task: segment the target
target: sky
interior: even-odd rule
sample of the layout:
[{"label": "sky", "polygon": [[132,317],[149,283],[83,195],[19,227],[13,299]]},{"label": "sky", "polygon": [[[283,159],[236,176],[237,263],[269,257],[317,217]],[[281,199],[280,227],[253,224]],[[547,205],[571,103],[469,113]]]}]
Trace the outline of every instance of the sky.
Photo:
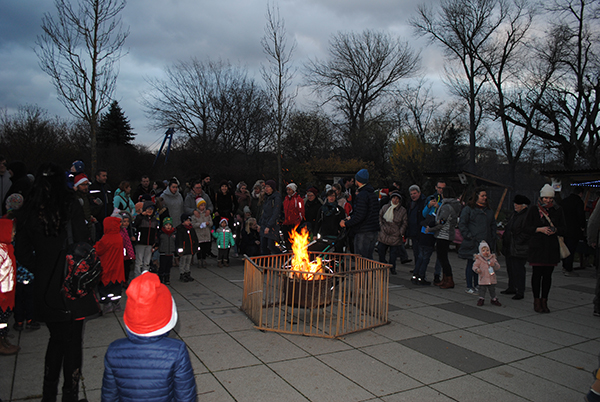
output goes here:
[{"label": "sky", "polygon": [[[164,68],[193,57],[203,60],[227,60],[248,70],[250,76],[261,83],[260,66],[267,63],[260,41],[264,34],[267,0],[129,0],[121,15],[124,27],[129,27],[130,33],[123,48],[128,53],[120,60],[117,86],[114,95],[131,124],[136,135],[136,143],[157,148],[164,133],[152,130],[141,103],[143,92],[149,90],[148,79],[164,77]],[[408,21],[416,13],[418,2],[406,0],[279,0],[276,4],[284,21],[288,40],[298,43],[291,62],[299,71],[309,59],[326,59],[329,41],[338,32],[360,32],[366,29],[381,30],[407,41],[422,55],[422,72],[439,88],[440,69],[443,63],[440,49],[434,45],[428,46],[424,39],[415,37]],[[5,0],[0,3],[0,108],[12,113],[21,105],[36,105],[47,110],[50,115],[71,118],[66,109],[60,102],[49,76],[40,69],[37,56],[34,52],[36,37],[42,33],[41,23],[44,13],[56,14],[53,0]],[[310,98],[306,88],[299,98],[300,106]],[[299,72],[296,81],[299,85],[302,77]],[[421,0],[432,3],[437,0]]]}]

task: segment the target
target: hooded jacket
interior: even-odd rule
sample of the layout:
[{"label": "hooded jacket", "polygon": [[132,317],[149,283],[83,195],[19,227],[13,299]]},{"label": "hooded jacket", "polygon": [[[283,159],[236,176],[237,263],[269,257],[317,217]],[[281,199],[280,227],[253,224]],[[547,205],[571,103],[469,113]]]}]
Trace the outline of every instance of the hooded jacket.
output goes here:
[{"label": "hooded jacket", "polygon": [[438,239],[453,241],[455,237],[455,229],[462,206],[458,200],[453,198],[447,198],[442,200],[442,202],[437,213],[435,221],[436,225],[429,230],[431,231],[435,231],[435,238]]},{"label": "hooded jacket", "polygon": [[[497,260],[495,254],[491,254],[489,261],[485,259],[479,254],[474,254],[474,263],[472,268],[474,272],[478,274],[478,285],[486,285],[497,284],[497,276],[495,272],[500,269],[500,265]],[[494,269],[494,274],[492,274],[488,271],[490,266]]]},{"label": "hooded jacket", "polygon": [[285,219],[284,220],[283,225],[287,225],[294,226],[298,225],[302,222],[305,217],[304,201],[296,191],[291,196],[287,195],[284,198],[283,203],[283,207]]},{"label": "hooded jacket", "polygon": [[464,259],[472,259],[474,254],[478,253],[478,248],[481,241],[485,240],[490,247],[491,251],[495,250],[497,234],[496,235],[497,228],[494,213],[489,207],[481,208],[477,206],[473,207],[466,205],[460,214],[459,227],[463,240],[458,252],[458,257]]},{"label": "hooded jacket", "polygon": [[151,337],[143,337],[135,335],[127,330],[127,338],[119,339],[111,343],[104,358],[105,371],[103,377],[101,402],[132,402],[136,401],[159,402],[191,402],[197,400],[195,379],[188,352],[185,343],[180,340],[167,337],[168,332],[159,336]]},{"label": "hooded jacket", "polygon": [[9,308],[14,310],[15,300],[16,278],[17,265],[12,244],[12,237],[13,221],[9,219],[0,219],[0,312],[6,312]]},{"label": "hooded jacket", "polygon": [[233,247],[235,244],[234,238],[231,230],[228,226],[224,228],[220,227],[211,234],[216,240],[217,245],[219,249],[227,249]]},{"label": "hooded jacket", "polygon": [[102,267],[102,272],[100,282],[104,285],[111,283],[121,283],[125,281],[124,272],[124,246],[122,237],[120,231],[121,220],[116,217],[107,217],[104,221],[104,236],[95,244],[96,254],[100,259]]},{"label": "hooded jacket", "polygon": [[180,255],[188,255],[197,253],[199,250],[199,245],[198,240],[195,229],[191,226],[185,226],[182,222],[176,229],[176,243],[178,250],[177,250]]},{"label": "hooded jacket", "polygon": [[164,203],[168,210],[170,216],[173,220],[173,226],[176,227],[181,224],[180,217],[183,213],[184,205],[183,198],[180,192],[178,190],[174,195],[168,187],[160,196],[163,199]]}]

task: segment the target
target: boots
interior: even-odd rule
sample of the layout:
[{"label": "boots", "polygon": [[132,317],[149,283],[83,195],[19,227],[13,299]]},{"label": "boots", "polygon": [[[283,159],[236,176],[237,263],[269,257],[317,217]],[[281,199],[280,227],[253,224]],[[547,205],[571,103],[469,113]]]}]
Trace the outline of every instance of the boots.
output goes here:
[{"label": "boots", "polygon": [[0,339],[0,355],[12,355],[17,353],[20,349],[20,347],[16,345],[12,345],[6,336],[1,336]]},{"label": "boots", "polygon": [[454,288],[455,285],[453,281],[453,277],[451,276],[446,276],[445,278],[445,282],[443,282],[443,284],[439,286],[441,290],[442,289],[449,289]]},{"label": "boots", "polygon": [[[436,282],[435,277],[434,280],[434,285],[438,286],[442,286],[446,281],[446,277],[447,276],[443,275],[441,281]],[[436,276],[438,280],[439,280],[439,276]]]},{"label": "boots", "polygon": [[543,312],[541,300],[540,298],[534,298],[534,311],[538,313],[542,313]]},{"label": "boots", "polygon": [[542,298],[541,301],[541,308],[543,313],[550,313],[550,311],[547,304],[548,299],[546,298]]}]

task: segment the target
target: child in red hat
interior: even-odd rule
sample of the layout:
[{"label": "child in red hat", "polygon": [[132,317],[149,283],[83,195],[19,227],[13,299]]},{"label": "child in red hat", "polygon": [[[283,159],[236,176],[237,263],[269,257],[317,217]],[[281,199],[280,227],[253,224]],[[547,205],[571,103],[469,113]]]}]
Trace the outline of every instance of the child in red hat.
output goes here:
[{"label": "child in red hat", "polygon": [[157,274],[146,272],[131,281],[126,293],[128,298],[123,318],[126,328],[127,338],[116,340],[109,346],[104,359],[105,368],[102,389],[102,402],[145,400],[174,402],[196,401],[196,383],[187,348],[183,341],[168,337],[169,332],[176,324],[178,315],[175,303],[167,286],[161,283]]}]

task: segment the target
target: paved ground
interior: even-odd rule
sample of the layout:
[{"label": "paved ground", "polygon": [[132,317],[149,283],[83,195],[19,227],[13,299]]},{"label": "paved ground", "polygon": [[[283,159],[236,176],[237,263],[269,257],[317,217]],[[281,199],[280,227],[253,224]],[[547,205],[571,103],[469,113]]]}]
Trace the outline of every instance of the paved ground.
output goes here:
[{"label": "paved ground", "polygon": [[[500,296],[503,307],[491,306],[487,300],[483,307],[476,307],[477,297],[464,293],[464,262],[451,254],[457,287],[450,290],[414,286],[409,281],[412,264],[400,266],[390,283],[390,324],[335,340],[257,331],[240,310],[243,284],[243,262],[237,258],[229,268],[217,268],[215,260],[210,260],[208,269],[193,268],[194,283],[172,282],[172,291],[179,310],[179,323],[171,335],[186,341],[194,367],[200,401],[432,401],[581,401],[592,381],[591,371],[597,367],[600,348],[600,318],[592,316],[594,273],[591,268],[579,271],[580,277],[564,277],[560,271],[554,273],[549,305],[553,313],[540,315],[533,311],[531,293],[519,302]],[[0,398],[5,402],[40,398],[44,355],[48,332],[44,326],[40,331],[19,333],[11,330],[11,340],[23,348],[17,356],[0,357]],[[99,401],[105,351],[112,341],[125,335],[121,312],[87,321],[85,329],[84,362],[85,387],[90,401]],[[506,286],[506,273],[498,273],[500,290]]]}]

